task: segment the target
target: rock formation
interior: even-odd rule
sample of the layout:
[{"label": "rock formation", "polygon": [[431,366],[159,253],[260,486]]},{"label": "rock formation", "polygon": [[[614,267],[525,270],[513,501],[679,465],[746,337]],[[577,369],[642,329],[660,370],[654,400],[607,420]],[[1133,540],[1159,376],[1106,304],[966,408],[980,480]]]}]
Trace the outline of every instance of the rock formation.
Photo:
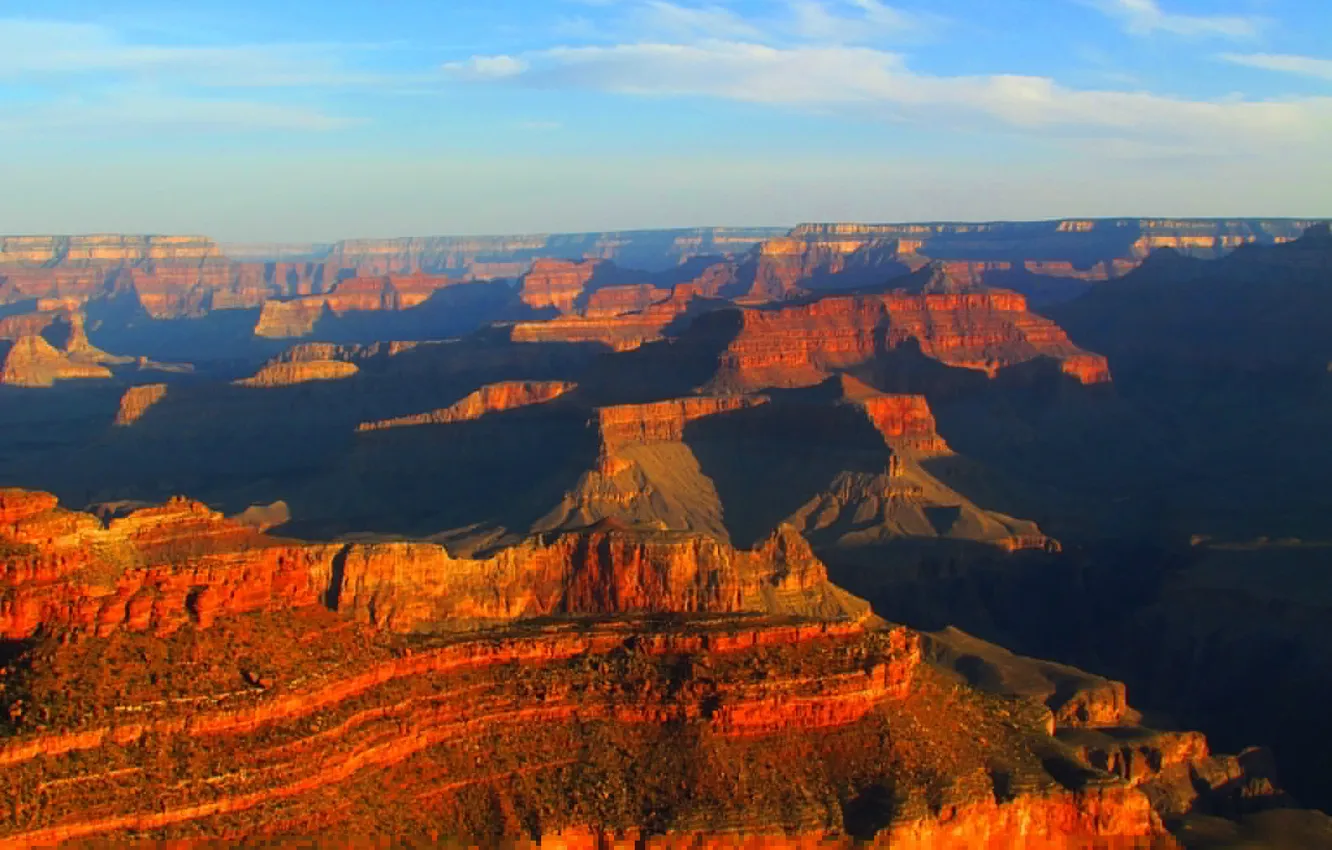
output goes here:
[{"label": "rock formation", "polygon": [[640,312],[671,296],[673,292],[648,284],[634,284],[602,287],[588,294],[581,314],[589,318],[611,318],[630,313]]},{"label": "rock formation", "polygon": [[338,360],[304,360],[293,362],[283,362],[266,364],[254,376],[233,382],[239,386],[269,388],[287,386],[314,381],[340,380],[354,376],[360,371],[355,363]]},{"label": "rock formation", "polygon": [[597,426],[604,455],[611,455],[627,445],[683,441],[685,427],[690,421],[766,404],[768,400],[761,396],[714,396],[708,397],[685,398],[637,405],[624,405],[602,408],[597,411]]},{"label": "rock formation", "polygon": [[866,607],[828,583],[825,569],[794,529],[780,529],[754,552],[737,551],[708,535],[625,528],[611,522],[576,532],[540,536],[482,559],[453,558],[442,545],[414,543],[368,544],[299,544],[267,537],[196,502],[180,499],[113,518],[105,528],[96,517],[61,509],[50,495],[11,490],[0,494],[0,532],[17,551],[8,557],[2,579],[12,588],[0,608],[0,639],[22,639],[43,625],[88,628],[104,635],[116,630],[171,632],[188,623],[206,627],[218,614],[323,604],[396,631],[454,629],[559,614],[605,615],[656,612],[801,614],[807,616],[863,616]]},{"label": "rock formation", "polygon": [[919,457],[946,453],[951,450],[938,432],[934,417],[924,396],[885,394],[846,374],[835,377],[845,401],[862,409],[890,447],[898,451],[908,451]]},{"label": "rock formation", "polygon": [[132,425],[136,422],[155,404],[165,397],[168,389],[167,384],[148,384],[130,388],[122,395],[117,415],[114,422],[115,426],[124,427]]},{"label": "rock formation", "polygon": [[590,260],[578,262],[542,259],[534,262],[530,271],[520,279],[520,297],[523,303],[536,310],[552,309],[560,313],[571,313],[591,279],[606,265],[600,261]]},{"label": "rock formation", "polygon": [[357,431],[371,431],[397,427],[430,424],[445,424],[478,419],[488,414],[549,402],[578,387],[572,382],[551,382],[511,381],[484,386],[449,407],[424,413],[359,424]]},{"label": "rock formation", "polygon": [[696,321],[691,331],[703,345],[711,338],[728,338],[714,385],[736,390],[807,386],[818,383],[833,372],[869,363],[911,342],[926,356],[951,366],[977,370],[993,376],[1002,368],[1044,357],[1059,361],[1063,370],[1085,384],[1109,381],[1109,369],[1104,359],[1080,350],[1055,323],[1029,312],[1023,295],[998,290],[984,292],[824,296],[801,302],[739,310],[739,333],[735,333],[731,315],[715,314]]},{"label": "rock formation", "polygon": [[[861,602],[834,588],[803,539],[788,526],[751,552],[734,550],[706,535],[632,530],[607,523],[575,533],[545,535],[479,560],[452,558],[441,546],[406,542],[304,544],[272,538],[182,498],[110,519],[66,511],[47,493],[0,490],[1,634],[28,642],[0,674],[5,735],[0,737],[0,782],[11,805],[0,817],[0,842],[15,847],[139,835],[157,839],[242,834],[251,840],[302,833],[452,840],[600,841],[616,835],[695,845],[730,838],[851,846],[859,839],[910,847],[1037,846],[1165,837],[1162,817],[1185,817],[1229,800],[1238,784],[1254,806],[1281,793],[1260,753],[1213,757],[1200,735],[1142,729],[1118,685],[1072,669],[1013,656],[956,632],[927,637],[879,622]],[[517,627],[514,619],[559,615]]]}]

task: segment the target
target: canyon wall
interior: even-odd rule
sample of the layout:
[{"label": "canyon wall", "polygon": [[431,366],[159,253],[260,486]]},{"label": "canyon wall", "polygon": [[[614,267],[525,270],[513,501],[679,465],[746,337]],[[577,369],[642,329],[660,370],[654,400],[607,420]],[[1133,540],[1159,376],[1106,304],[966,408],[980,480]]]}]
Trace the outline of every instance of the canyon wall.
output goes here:
[{"label": "canyon wall", "polygon": [[731,389],[806,386],[818,383],[834,371],[865,364],[912,342],[926,356],[952,366],[982,371],[993,377],[1000,369],[1042,357],[1058,360],[1063,370],[1085,384],[1109,381],[1108,364],[1101,358],[1078,349],[1055,323],[1028,311],[1025,298],[1015,292],[993,291],[953,294],[826,296],[814,300],[739,311],[740,331],[733,332],[731,316],[713,316],[696,322],[690,336],[702,345],[714,337],[728,338],[714,385]]},{"label": "canyon wall", "polygon": [[433,411],[360,424],[357,429],[362,432],[425,424],[444,424],[475,420],[490,414],[549,402],[575,389],[577,385],[571,382],[509,381],[484,386],[450,406]]}]

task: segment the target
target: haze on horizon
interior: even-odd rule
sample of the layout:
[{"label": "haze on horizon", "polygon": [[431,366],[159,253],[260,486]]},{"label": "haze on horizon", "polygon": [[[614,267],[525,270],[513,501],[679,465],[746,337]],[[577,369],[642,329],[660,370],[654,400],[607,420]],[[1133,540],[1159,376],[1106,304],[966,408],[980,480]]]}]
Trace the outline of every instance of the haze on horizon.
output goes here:
[{"label": "haze on horizon", "polygon": [[227,241],[324,241],[361,236],[591,231],[702,225],[788,225],[807,220],[1009,220],[1085,216],[1332,216],[1332,52],[1332,5],[1320,0],[719,0],[513,0],[369,4],[347,0],[170,4],[162,0],[11,0],[0,14],[0,233],[196,232]]}]

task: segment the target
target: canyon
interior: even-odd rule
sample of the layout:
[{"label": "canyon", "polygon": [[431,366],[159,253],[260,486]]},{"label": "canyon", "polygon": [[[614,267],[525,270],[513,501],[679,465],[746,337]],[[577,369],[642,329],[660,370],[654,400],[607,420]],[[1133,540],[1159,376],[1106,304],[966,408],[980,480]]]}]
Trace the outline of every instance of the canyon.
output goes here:
[{"label": "canyon", "polygon": [[838,225],[559,236],[379,240],[233,251],[198,237],[8,237],[0,241],[0,480],[0,847],[125,840],[389,839],[566,845],[1109,846],[1327,846],[1329,786],[1322,716],[1331,666],[1325,581],[1330,349],[1318,317],[1332,316],[1332,235],[1314,222],[1122,220],[990,224]]},{"label": "canyon", "polygon": [[724,835],[938,847],[1165,837],[1162,816],[1227,803],[1226,779],[1247,781],[1248,800],[1281,796],[1258,758],[1213,758],[1200,735],[1136,731],[1141,764],[1089,737],[1136,730],[1121,686],[1060,667],[1058,688],[1034,692],[959,684],[947,665],[925,662],[934,638],[882,623],[864,604],[829,586],[821,564],[791,528],[749,554],[701,537],[637,532],[610,526],[530,542],[481,565],[420,544],[298,544],[264,536],[183,498],[101,519],[61,508],[49,494],[6,489],[0,496],[5,553],[4,632],[25,647],[6,666],[3,700],[11,733],[0,745],[0,778],[11,800],[0,841],[15,847],[134,834],[169,839],[243,829],[248,836],[302,832],[550,839],[597,830],[646,832],[672,842]]}]

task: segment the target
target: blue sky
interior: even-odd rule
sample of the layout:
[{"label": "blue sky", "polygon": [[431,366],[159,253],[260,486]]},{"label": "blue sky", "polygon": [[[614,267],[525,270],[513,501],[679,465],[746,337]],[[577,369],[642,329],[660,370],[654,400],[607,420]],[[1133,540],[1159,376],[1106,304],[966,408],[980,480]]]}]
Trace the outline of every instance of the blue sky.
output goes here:
[{"label": "blue sky", "polygon": [[1324,0],[593,0],[194,1],[8,0],[0,8],[0,232],[201,232],[234,241],[329,240],[354,236],[557,231],[724,224],[792,224],[800,221],[1038,218],[1080,215],[1332,215],[1332,4]]}]

